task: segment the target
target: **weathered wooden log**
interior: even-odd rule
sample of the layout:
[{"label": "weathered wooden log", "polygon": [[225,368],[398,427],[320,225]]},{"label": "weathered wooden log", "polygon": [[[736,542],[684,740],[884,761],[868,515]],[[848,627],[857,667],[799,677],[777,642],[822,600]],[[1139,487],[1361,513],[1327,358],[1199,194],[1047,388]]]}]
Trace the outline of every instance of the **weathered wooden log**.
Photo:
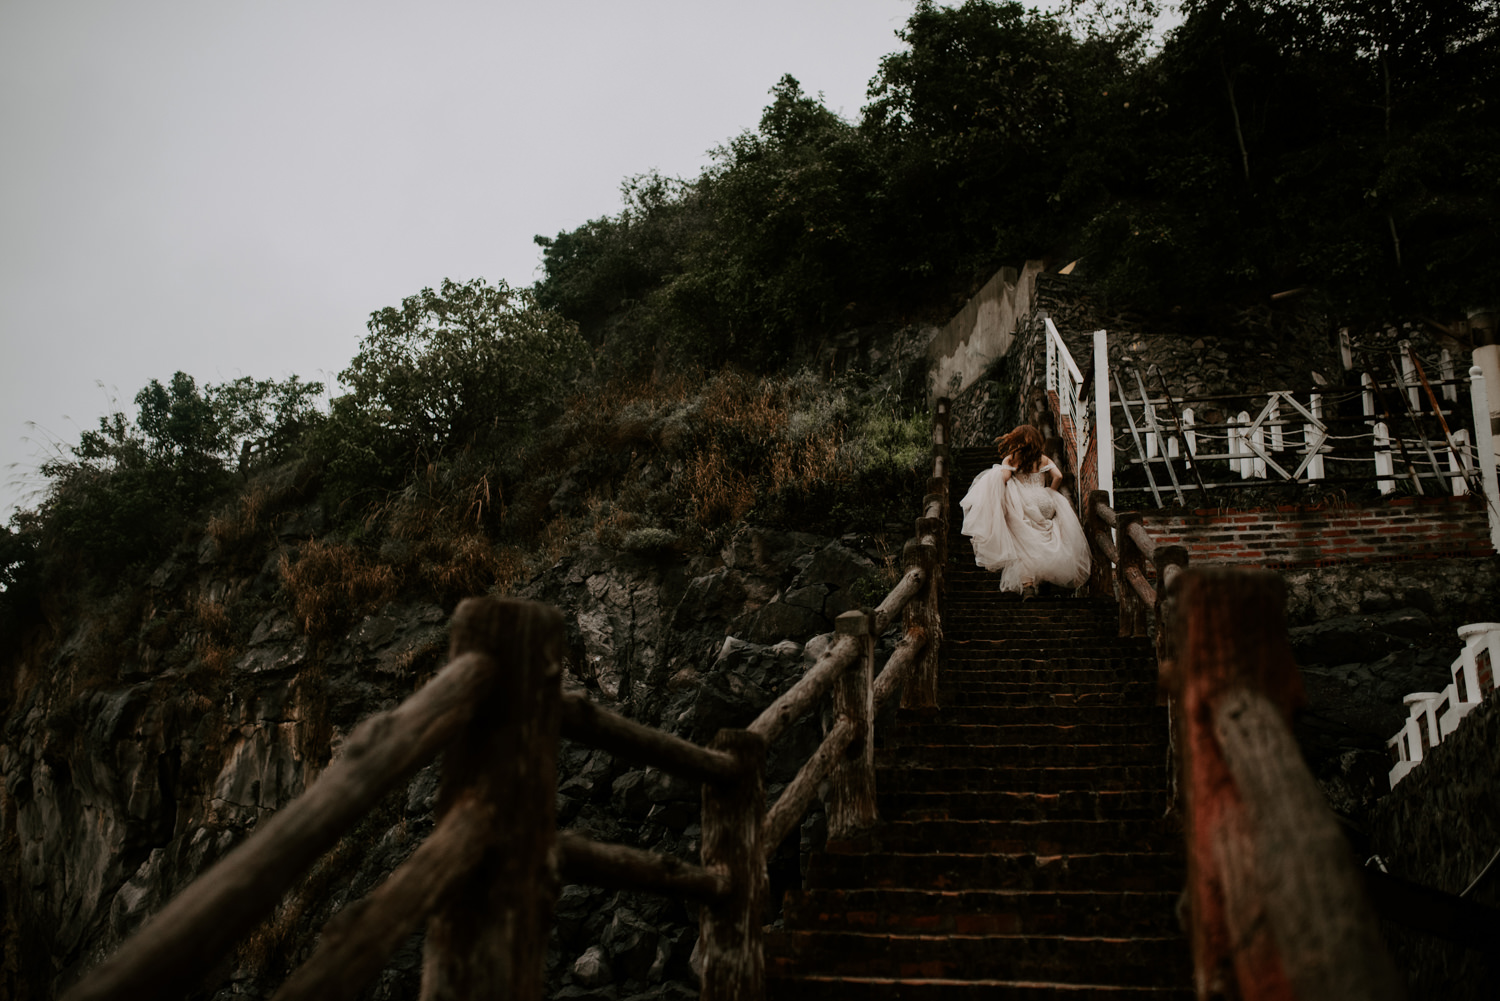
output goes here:
[{"label": "weathered wooden log", "polygon": [[705,869],[723,873],[729,881],[729,893],[718,901],[704,904],[700,912],[699,954],[702,961],[700,997],[704,1001],[761,1001],[764,997],[764,965],[762,947],[762,911],[767,888],[766,855],[761,838],[766,814],[763,779],[766,739],[747,730],[720,730],[713,747],[735,755],[743,767],[738,779],[703,784],[702,833],[702,861]]},{"label": "weathered wooden log", "polygon": [[[1123,574],[1141,607],[1147,609],[1153,609],[1157,601],[1157,592],[1146,576],[1143,569],[1137,565],[1126,565],[1123,570]],[[1143,630],[1135,635],[1145,635]]]},{"label": "weathered wooden log", "polygon": [[1091,551],[1091,564],[1088,588],[1090,595],[1097,598],[1109,598],[1114,596],[1113,568],[1117,555],[1107,526],[1101,514],[1101,510],[1108,510],[1108,492],[1100,490],[1091,492],[1084,506],[1084,527]]},{"label": "weathered wooden log", "polygon": [[1395,999],[1404,996],[1401,982],[1384,951],[1358,870],[1317,785],[1305,767],[1287,721],[1302,697],[1301,679],[1292,658],[1284,617],[1284,586],[1275,573],[1198,567],[1183,571],[1176,583],[1176,681],[1185,733],[1181,762],[1185,794],[1194,959],[1200,994],[1216,984],[1238,983],[1237,996],[1247,999]]},{"label": "weathered wooden log", "polygon": [[569,693],[563,696],[561,707],[561,734],[570,739],[646,765],[651,765],[697,782],[733,778],[738,766],[732,757],[626,718],[596,705],[584,696]]},{"label": "weathered wooden log", "polygon": [[391,955],[416,931],[451,885],[470,876],[500,823],[491,806],[469,798],[454,805],[414,853],[368,896],[347,906],[325,925],[314,954],[295,971],[273,997],[273,1001],[337,1001],[361,996],[367,983],[379,974]]},{"label": "weathered wooden log", "polygon": [[556,608],[525,601],[470,598],[455,612],[451,643],[453,656],[472,650],[487,651],[501,665],[494,688],[477,705],[475,721],[446,749],[437,810],[440,819],[460,801],[472,797],[492,807],[502,822],[473,875],[447,892],[429,921],[424,944],[422,1001],[459,1001],[476,997],[541,998],[545,983],[544,966],[557,888],[551,865],[555,834],[556,767],[565,633],[561,615]]},{"label": "weathered wooden log", "polygon": [[875,630],[877,635],[882,635],[901,614],[908,603],[920,594],[926,581],[926,572],[919,566],[914,566],[907,570],[900,580],[875,610],[876,616]]},{"label": "weathered wooden log", "polygon": [[942,519],[947,512],[947,499],[942,493],[932,493],[924,496],[922,507],[923,517]]},{"label": "weathered wooden log", "polygon": [[619,890],[642,891],[686,898],[700,903],[724,899],[730,892],[729,878],[725,873],[706,869],[676,858],[623,845],[599,843],[577,832],[561,831],[557,838],[559,875],[564,883],[579,883]]},{"label": "weathered wooden log", "polygon": [[942,567],[934,547],[909,539],[903,553],[903,561],[907,567],[918,567],[923,570],[928,584],[921,595],[906,605],[904,623],[906,632],[919,631],[927,640],[910,682],[903,687],[901,704],[908,708],[935,708],[937,704],[938,672],[938,650],[941,640],[941,623],[938,606],[939,590],[942,577]]},{"label": "weathered wooden log", "polygon": [[1175,600],[1172,589],[1172,584],[1189,563],[1189,551],[1182,545],[1158,546],[1153,556],[1157,582],[1155,591],[1154,616],[1156,654],[1159,662],[1170,660],[1173,656],[1172,641],[1173,636],[1172,621],[1175,614]]},{"label": "weathered wooden log", "polygon": [[851,719],[839,718],[817,749],[804,764],[792,781],[784,788],[774,804],[767,813],[763,829],[762,844],[768,856],[799,825],[821,784],[855,738],[859,728]]},{"label": "weathered wooden log", "polygon": [[299,797],[264,821],[247,841],[197,879],[63,997],[70,1001],[90,999],[152,999],[174,996],[187,989],[238,940],[254,928],[313,861],[332,845],[388,791],[404,782],[411,772],[431,759],[467,724],[485,693],[493,686],[497,666],[487,655],[472,653],[455,658],[430,682],[395,709],[370,718],[359,725],[321,777]]},{"label": "weathered wooden log", "polygon": [[1090,513],[1095,515],[1107,526],[1112,529],[1117,528],[1117,514],[1109,505],[1107,491],[1093,491],[1091,495]]},{"label": "weathered wooden log", "polygon": [[850,719],[855,728],[854,739],[844,754],[838,758],[830,775],[827,807],[830,837],[847,837],[876,823],[874,756],[874,706],[873,702],[874,654],[873,615],[865,610],[852,610],[837,616],[836,631],[841,635],[854,637],[859,645],[859,655],[840,676],[834,688],[834,717]]},{"label": "weathered wooden log", "polygon": [[1117,513],[1115,526],[1118,557],[1116,564],[1116,587],[1119,606],[1119,635],[1135,637],[1146,636],[1147,611],[1154,603],[1154,594],[1144,594],[1138,587],[1143,583],[1150,589],[1145,577],[1144,558],[1130,527],[1139,523],[1141,515],[1135,512]]},{"label": "weathered wooden log", "polygon": [[1156,549],[1156,545],[1142,521],[1138,517],[1127,524],[1126,529],[1144,561],[1153,562]]},{"label": "weathered wooden log", "polygon": [[874,682],[874,704],[877,715],[892,695],[902,690],[920,662],[929,637],[920,629],[913,629],[906,632]]},{"label": "weathered wooden log", "polygon": [[853,637],[839,636],[802,678],[764,710],[746,730],[773,742],[787,726],[813,709],[834,684],[839,673],[849,665],[858,654],[858,644]]}]

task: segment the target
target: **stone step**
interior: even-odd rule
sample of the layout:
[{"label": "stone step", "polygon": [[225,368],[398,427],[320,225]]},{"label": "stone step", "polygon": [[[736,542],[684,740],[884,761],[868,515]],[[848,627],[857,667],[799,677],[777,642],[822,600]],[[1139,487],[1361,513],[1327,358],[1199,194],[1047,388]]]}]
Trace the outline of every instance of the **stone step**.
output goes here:
[{"label": "stone step", "polygon": [[[922,856],[934,861],[923,871],[944,873],[942,859],[951,859],[962,868],[976,864],[962,860],[987,856],[1059,856],[1092,857],[1105,853],[1120,863],[1141,854],[1150,855],[1180,853],[1181,834],[1175,821],[1159,817],[1099,820],[1078,818],[1018,820],[943,818],[917,819],[886,819],[870,829],[853,836],[828,840],[825,854],[813,857],[808,878],[812,881],[816,859],[865,855],[898,856]],[[824,886],[858,886],[869,885],[958,889],[966,888],[962,884],[928,887],[926,883],[886,880],[871,884],[863,882],[847,884],[830,875]],[[1127,889],[1163,889],[1158,886],[1115,886],[1103,883],[1102,888]],[[1099,888],[1088,882],[1070,889]]]},{"label": "stone step", "polygon": [[1071,790],[1059,792],[1040,792],[1015,790],[901,791],[883,789],[877,781],[877,808],[881,816],[891,820],[906,819],[1023,820],[1081,819],[1086,820],[1154,819],[1164,815],[1169,804],[1165,788],[1154,790]]},{"label": "stone step", "polygon": [[1071,685],[1063,683],[1035,683],[1031,685],[1009,685],[990,683],[979,683],[965,688],[939,687],[938,704],[944,707],[998,708],[1059,706],[1126,706],[1147,707],[1156,705],[1156,685]]},{"label": "stone step", "polygon": [[[1132,890],[1155,891],[1181,884],[1186,874],[1180,851],[1147,851],[1135,847],[1161,836],[1148,830],[1149,821],[1117,821],[1116,831],[1142,830],[1142,835],[1109,843],[1120,851],[1060,854],[1040,829],[1033,835],[1048,847],[1042,851],[991,851],[990,846],[1012,843],[998,828],[974,830],[974,854],[943,854],[920,851],[827,851],[811,855],[803,885],[808,888],[922,887],[928,890]],[[888,841],[896,838],[900,824],[889,824],[883,834]],[[1053,834],[1068,834],[1064,824],[1052,823]],[[966,821],[946,821],[953,826]],[[1010,825],[1019,834],[1021,825]],[[838,848],[838,843],[829,842],[829,848]],[[967,821],[978,826],[984,821]]]},{"label": "stone step", "polygon": [[895,792],[978,791],[1001,790],[1053,793],[1074,790],[1167,789],[1169,777],[1163,764],[1066,767],[1006,767],[988,768],[964,765],[944,767],[924,767],[882,757],[877,769],[876,785],[878,790]]},{"label": "stone step", "polygon": [[780,1001],[967,1001],[1193,1001],[1197,994],[1189,987],[1140,987],[1070,984],[1009,980],[950,980],[938,978],[894,978],[817,976],[781,977],[771,974],[768,978],[768,994]]},{"label": "stone step", "polygon": [[[1167,723],[1165,710],[1148,714],[1142,709],[1130,714],[1137,718],[1131,722],[1109,723],[1088,722],[1073,724],[1028,723],[1000,724],[898,723],[887,732],[884,745],[891,747],[908,747],[942,745],[992,746],[1011,745],[1125,745],[1157,743],[1165,749],[1167,738]],[[1100,760],[1100,764],[1120,763],[1113,760]]]},{"label": "stone step", "polygon": [[1137,935],[1164,937],[1181,933],[1175,911],[1179,894],[1173,891],[1116,892],[935,891],[881,888],[857,890],[833,889],[790,891],[783,905],[786,928],[877,932],[907,934],[1124,936]]},{"label": "stone step", "polygon": [[1030,724],[1042,724],[1054,726],[1079,726],[1088,724],[1119,725],[1148,722],[1166,723],[1166,707],[1142,706],[1021,705],[1003,706],[970,706],[955,704],[942,706],[934,715],[912,713],[907,721],[898,721],[890,732],[899,736],[912,726],[933,725],[962,726],[977,725],[1000,726]]},{"label": "stone step", "polygon": [[1166,740],[1147,740],[1134,743],[1088,743],[985,745],[921,742],[914,744],[889,744],[881,731],[877,730],[876,760],[878,764],[905,764],[930,767],[1030,768],[1051,767],[1084,767],[1142,765],[1163,765],[1167,758]]},{"label": "stone step", "polygon": [[808,973],[824,976],[915,977],[946,979],[1005,979],[1140,986],[1178,986],[1192,976],[1187,944],[1180,936],[1136,937],[1125,938],[1011,935],[908,935],[842,931],[776,930],[767,933],[766,946],[768,973],[779,978]]}]

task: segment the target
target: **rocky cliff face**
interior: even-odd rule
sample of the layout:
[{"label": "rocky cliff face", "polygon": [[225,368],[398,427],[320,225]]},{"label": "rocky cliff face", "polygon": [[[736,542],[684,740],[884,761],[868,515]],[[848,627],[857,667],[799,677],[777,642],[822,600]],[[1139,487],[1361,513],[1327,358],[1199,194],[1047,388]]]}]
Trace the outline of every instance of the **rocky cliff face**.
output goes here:
[{"label": "rocky cliff face", "polygon": [[[161,905],[316,778],[360,718],[395,705],[441,666],[449,609],[428,595],[404,594],[375,608],[340,636],[309,636],[295,618],[276,569],[299,545],[287,537],[257,565],[185,549],[161,567],[142,591],[90,597],[48,610],[53,628],[40,627],[6,668],[0,758],[5,938],[1,994],[21,1001],[50,997],[112,949]],[[557,604],[569,620],[573,647],[568,681],[617,711],[704,741],[721,726],[742,726],[805,669],[837,613],[883,594],[878,547],[866,538],[833,539],[745,527],[715,557],[650,559],[589,549],[568,557],[529,583],[524,596]],[[196,997],[265,996],[310,949],[323,922],[398,865],[430,829],[436,766],[419,772],[315,867],[270,920],[204,982]],[[693,994],[688,963],[696,917],[674,902],[568,886],[561,897],[550,971],[560,997]],[[696,787],[565,742],[560,759],[559,823],[589,829],[594,835],[695,859],[698,848]],[[370,995],[379,998],[415,997],[421,945],[410,941]],[[809,718],[776,752],[768,776],[773,788],[789,779],[818,738],[818,721]],[[772,869],[795,873],[796,845]]]}]

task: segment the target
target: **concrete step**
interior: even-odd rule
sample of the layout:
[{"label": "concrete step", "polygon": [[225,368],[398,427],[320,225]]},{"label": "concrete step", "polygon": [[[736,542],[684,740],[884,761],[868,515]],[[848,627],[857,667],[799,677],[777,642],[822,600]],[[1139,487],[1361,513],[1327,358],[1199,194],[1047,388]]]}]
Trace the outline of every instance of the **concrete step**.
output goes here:
[{"label": "concrete step", "polygon": [[[925,831],[927,837],[948,837],[942,826],[973,836],[972,854],[952,854],[915,851],[837,851],[842,844],[830,841],[831,850],[811,857],[804,886],[808,888],[922,888],[931,890],[1138,891],[1153,892],[1181,884],[1186,872],[1179,850],[1137,851],[1136,845],[1162,844],[1169,838],[1144,820],[1115,822],[1117,851],[1063,855],[1056,851],[1064,841],[1072,842],[1081,836],[1066,823],[1035,824],[1036,831],[1023,831],[1019,825],[981,827],[984,822],[968,822],[974,829],[962,831],[963,821],[928,822],[924,825],[891,823],[865,841],[882,839],[887,843],[917,845]],[[998,851],[998,847],[1029,841],[1042,845],[1042,851]]]},{"label": "concrete step", "polygon": [[1131,789],[1161,790],[1166,789],[1169,777],[1164,764],[1067,767],[1008,767],[988,768],[966,765],[942,767],[917,766],[892,755],[878,758],[877,790],[895,792],[961,792],[1001,790],[1053,793],[1074,790],[1124,790]]},{"label": "concrete step", "polygon": [[1141,986],[1177,986],[1191,976],[1187,946],[1179,936],[1117,938],[1013,935],[911,935],[842,931],[778,930],[767,934],[768,969],[778,978],[810,973],[823,976],[916,977],[947,979],[1003,979]]},{"label": "concrete step", "polygon": [[823,889],[788,892],[784,905],[786,928],[906,934],[1128,936],[1167,937],[1181,933],[1176,915],[1177,892],[1128,892],[939,891],[879,888],[858,890]]},{"label": "concrete step", "polygon": [[1019,980],[952,980],[937,978],[840,977],[811,975],[784,977],[768,971],[768,995],[780,1001],[968,1001],[1191,1001],[1197,997],[1193,989],[1174,987],[1138,987],[1053,983]]},{"label": "concrete step", "polygon": [[[996,855],[1082,856],[1168,853],[1178,848],[1181,836],[1175,821],[1160,817],[1113,819],[1067,818],[1021,819],[945,818],[886,818],[870,829],[845,838],[829,840],[826,855],[906,854],[959,858],[988,853]],[[878,884],[922,887],[926,884],[897,882]],[[834,882],[823,885],[844,885]]]},{"label": "concrete step", "polygon": [[1090,820],[1155,819],[1164,815],[1168,805],[1167,789],[1077,790],[1046,792],[1006,790],[922,791],[897,791],[881,787],[877,781],[877,808],[881,816],[889,820],[906,819],[1023,820],[1028,821],[1072,819]]}]

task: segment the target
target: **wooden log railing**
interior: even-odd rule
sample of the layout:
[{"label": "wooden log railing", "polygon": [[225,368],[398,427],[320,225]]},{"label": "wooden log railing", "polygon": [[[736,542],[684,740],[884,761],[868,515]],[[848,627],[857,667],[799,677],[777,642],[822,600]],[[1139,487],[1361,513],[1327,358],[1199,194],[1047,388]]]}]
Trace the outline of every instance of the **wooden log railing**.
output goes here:
[{"label": "wooden log railing", "polygon": [[[1211,567],[1188,568],[1185,548],[1154,544],[1139,513],[1114,513],[1101,490],[1090,495],[1084,519],[1094,561],[1090,589],[1096,596],[1118,595],[1121,636],[1145,636],[1148,610],[1154,619],[1161,688],[1172,715],[1172,754],[1188,853],[1187,903],[1198,997],[1217,995],[1252,1001],[1402,998],[1405,991],[1383,946],[1365,880],[1317,783],[1305,765],[1290,726],[1291,712],[1301,703],[1302,687],[1286,629],[1284,584],[1275,572]],[[1148,562],[1155,568],[1155,585],[1144,572]]]},{"label": "wooden log railing", "polygon": [[[708,1001],[758,1001],[765,996],[761,936],[769,854],[795,828],[826,781],[830,833],[846,834],[875,822],[874,725],[879,708],[900,691],[905,705],[936,706],[939,604],[947,531],[950,404],[942,398],[934,416],[932,473],[914,537],[904,549],[905,573],[877,608],[846,612],[836,621],[836,639],[806,674],[744,730],[721,730],[707,748],[629,720],[561,690],[565,629],[556,608],[518,600],[468,599],[453,616],[449,664],[399,707],[363,721],[319,779],[187,888],[64,995],[64,1001],[166,998],[184,995],[275,907],[297,879],[380,801],[441,752],[444,757],[434,831],[382,885],[329,921],[312,956],[281,986],[273,1001],[355,998],[409,936],[424,926],[423,1001],[542,997],[547,944],[559,880],[679,896],[700,903],[701,997]],[[555,829],[556,761],[560,736],[702,783],[702,844],[700,865]],[[819,747],[768,810],[763,775],[768,744],[832,695],[832,723]],[[875,643],[900,616],[904,633],[878,677],[874,673]]]}]

